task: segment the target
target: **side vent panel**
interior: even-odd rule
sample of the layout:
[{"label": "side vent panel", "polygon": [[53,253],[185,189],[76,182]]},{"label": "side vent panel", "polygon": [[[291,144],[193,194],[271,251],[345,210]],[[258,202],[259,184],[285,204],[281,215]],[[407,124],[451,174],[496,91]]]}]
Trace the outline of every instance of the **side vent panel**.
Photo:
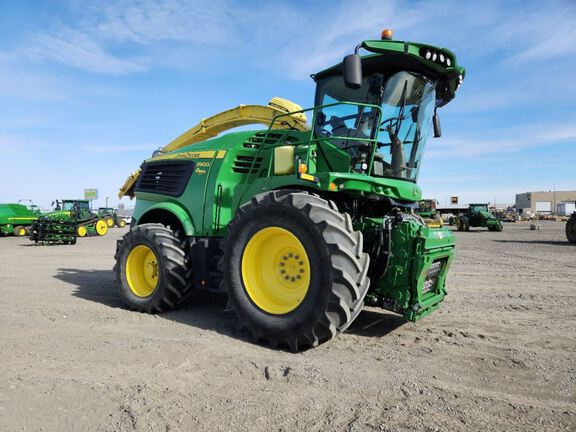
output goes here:
[{"label": "side vent panel", "polygon": [[252,156],[248,156],[238,155],[234,160],[232,167],[232,171],[236,173],[248,174],[249,173],[255,173],[259,171],[261,167],[262,163],[262,157],[255,158]]}]

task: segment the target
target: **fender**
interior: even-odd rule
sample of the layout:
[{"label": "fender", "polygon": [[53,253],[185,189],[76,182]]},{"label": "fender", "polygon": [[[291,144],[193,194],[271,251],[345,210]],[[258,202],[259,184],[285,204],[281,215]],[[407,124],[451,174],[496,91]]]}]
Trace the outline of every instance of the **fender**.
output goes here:
[{"label": "fender", "polygon": [[[162,202],[154,205],[145,210],[145,211],[138,219],[137,225],[149,222],[163,222],[161,218],[159,219],[151,214],[154,212],[168,212],[178,220],[184,229],[186,236],[195,236],[196,231],[192,219],[183,207],[175,203],[167,202]],[[150,221],[147,220],[148,216],[150,217]]]}]

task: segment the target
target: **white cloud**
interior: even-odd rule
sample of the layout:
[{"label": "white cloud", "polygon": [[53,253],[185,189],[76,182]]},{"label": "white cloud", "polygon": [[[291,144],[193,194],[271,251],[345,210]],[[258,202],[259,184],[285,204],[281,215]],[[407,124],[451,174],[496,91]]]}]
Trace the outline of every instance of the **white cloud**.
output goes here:
[{"label": "white cloud", "polygon": [[86,34],[68,28],[64,28],[58,32],[37,34],[31,37],[29,45],[22,49],[22,54],[34,60],[49,60],[69,66],[91,72],[118,75],[123,75],[144,71],[146,67],[141,59],[123,59],[108,53],[98,44]]},{"label": "white cloud", "polygon": [[568,142],[576,142],[576,124],[568,122],[553,124],[547,122],[541,124],[525,125],[503,128],[499,128],[491,133],[487,131],[482,135],[475,137],[465,136],[444,138],[435,145],[427,148],[426,159],[450,157],[484,157],[496,154],[508,154],[517,152],[530,148],[556,145]]}]

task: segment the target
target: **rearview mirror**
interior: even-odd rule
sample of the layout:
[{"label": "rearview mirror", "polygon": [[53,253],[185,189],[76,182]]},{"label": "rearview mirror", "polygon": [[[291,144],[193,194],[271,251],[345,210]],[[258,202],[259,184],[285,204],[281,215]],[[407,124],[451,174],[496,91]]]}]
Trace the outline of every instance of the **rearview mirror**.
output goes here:
[{"label": "rearview mirror", "polygon": [[351,54],[343,58],[343,70],[344,80],[346,87],[353,89],[359,89],[362,85],[362,70],[361,59],[360,55],[356,54]]},{"label": "rearview mirror", "polygon": [[441,137],[441,128],[439,116],[435,113],[433,116],[433,122],[434,134],[434,138],[438,138]]}]

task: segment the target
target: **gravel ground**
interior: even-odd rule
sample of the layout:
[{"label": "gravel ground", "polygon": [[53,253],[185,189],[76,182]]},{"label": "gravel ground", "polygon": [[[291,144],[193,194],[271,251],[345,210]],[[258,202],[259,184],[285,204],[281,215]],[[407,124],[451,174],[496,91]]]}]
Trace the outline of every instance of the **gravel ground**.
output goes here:
[{"label": "gravel ground", "polygon": [[457,233],[457,255],[448,280],[449,295],[439,311],[415,324],[403,322],[397,315],[368,307],[346,333],[317,348],[296,355],[251,344],[231,316],[224,311],[224,298],[203,294],[178,311],[152,316],[124,310],[114,289],[112,269],[115,243],[125,230],[115,229],[103,238],[81,238],[76,246],[35,247],[26,239],[0,238],[0,431],[206,431],[300,430],[399,431],[537,431],[576,430],[576,246],[566,242],[563,223],[543,222],[541,231],[530,231],[526,223],[506,224],[502,234],[479,230]]}]

